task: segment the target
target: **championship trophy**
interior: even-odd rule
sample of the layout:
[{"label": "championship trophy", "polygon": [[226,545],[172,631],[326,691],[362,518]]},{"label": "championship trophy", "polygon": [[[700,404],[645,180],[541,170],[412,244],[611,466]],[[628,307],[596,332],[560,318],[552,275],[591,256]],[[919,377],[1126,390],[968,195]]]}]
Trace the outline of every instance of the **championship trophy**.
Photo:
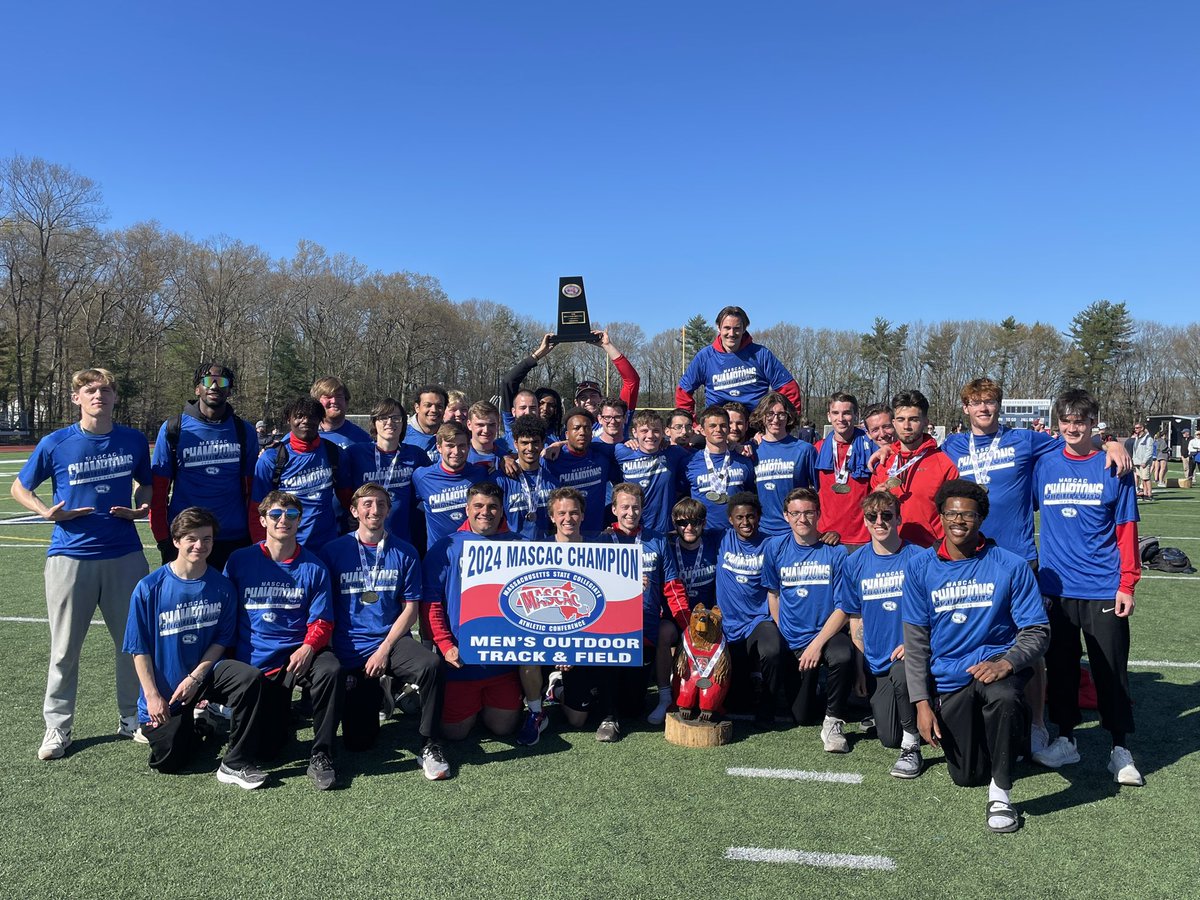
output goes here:
[{"label": "championship trophy", "polygon": [[591,331],[591,322],[588,312],[582,276],[560,277],[558,303],[557,332],[552,339],[551,344],[574,342],[599,343],[599,338]]}]

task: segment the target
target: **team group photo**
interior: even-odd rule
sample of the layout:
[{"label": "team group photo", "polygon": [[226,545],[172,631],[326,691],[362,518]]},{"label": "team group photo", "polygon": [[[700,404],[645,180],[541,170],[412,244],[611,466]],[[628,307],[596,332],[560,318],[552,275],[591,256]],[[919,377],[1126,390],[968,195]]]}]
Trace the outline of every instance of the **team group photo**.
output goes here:
[{"label": "team group photo", "polygon": [[[412,112],[359,150],[330,139],[284,152],[278,111],[241,125],[245,174],[153,139],[132,164],[45,123],[0,161],[0,472],[10,485],[0,515],[0,631],[7,649],[0,708],[11,807],[0,874],[21,896],[320,896],[611,897],[740,896],[1189,896],[1193,887],[1200,621],[1194,610],[1200,537],[1200,342],[1194,266],[1178,266],[1183,154],[1173,149],[1145,171],[1176,191],[1116,192],[1117,149],[1071,168],[1080,137],[1037,80],[987,84],[985,63],[1016,47],[1044,78],[1065,71],[1061,45],[1038,42],[1078,27],[1164,71],[1195,12],[1179,6],[1155,24],[1113,9],[967,10],[942,5],[904,12],[873,4],[864,10],[772,9],[799,44],[724,10],[645,11],[670,37],[655,50],[625,10],[520,12],[528,32],[481,7],[461,22],[437,10],[368,10],[354,29],[339,13],[324,36],[297,21],[290,39],[347,61],[310,95],[369,118]],[[297,65],[281,32],[252,61],[248,35],[268,26],[263,9],[227,34],[196,12],[178,13],[255,85]],[[1129,123],[1154,118],[1130,96],[1056,81]],[[143,96],[171,97],[185,62],[158,51]],[[1008,127],[1050,142],[1000,156],[993,135]],[[722,46],[740,66],[728,88],[705,67]],[[266,187],[323,173],[337,173],[302,197]],[[780,144],[748,110],[777,103]],[[1083,225],[1105,184],[1110,226]],[[1104,82],[1116,72],[1072,50],[1069,56]],[[217,85],[188,84],[195,104],[209,104]],[[444,129],[414,143],[414,116]],[[441,70],[453,34],[462,71]],[[176,15],[135,26],[146,41]],[[457,120],[432,103],[459,103],[472,114]],[[717,135],[689,131],[712,110]],[[1200,136],[1175,122],[1179,148]],[[875,88],[908,112],[878,108]],[[900,186],[906,170],[928,193]]]}]

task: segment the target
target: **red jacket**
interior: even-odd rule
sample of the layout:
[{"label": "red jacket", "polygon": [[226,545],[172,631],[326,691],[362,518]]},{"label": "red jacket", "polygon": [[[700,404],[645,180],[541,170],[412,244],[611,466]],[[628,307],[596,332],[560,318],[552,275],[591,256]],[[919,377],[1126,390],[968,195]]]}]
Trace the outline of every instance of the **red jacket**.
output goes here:
[{"label": "red jacket", "polygon": [[887,489],[899,499],[902,524],[899,532],[902,539],[923,547],[932,546],[944,537],[940,516],[934,503],[934,496],[943,482],[958,478],[959,473],[955,465],[937,445],[934,437],[928,435],[915,451],[908,452],[898,440],[890,446],[892,453],[887,462],[876,467],[871,480],[872,489],[883,488],[891,476],[890,472],[903,466],[915,457],[921,459],[896,476],[901,480],[901,486]]}]

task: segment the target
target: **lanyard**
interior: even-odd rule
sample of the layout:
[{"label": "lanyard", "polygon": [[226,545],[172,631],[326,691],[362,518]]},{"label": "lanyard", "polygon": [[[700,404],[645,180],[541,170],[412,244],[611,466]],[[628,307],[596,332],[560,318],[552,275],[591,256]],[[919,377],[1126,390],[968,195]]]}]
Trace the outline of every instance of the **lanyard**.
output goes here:
[{"label": "lanyard", "polygon": [[368,568],[367,558],[364,546],[360,538],[356,536],[356,542],[358,549],[363,576],[363,585],[364,591],[374,591],[378,583],[379,572],[384,558],[386,534],[376,547],[376,558],[373,566]]},{"label": "lanyard", "polygon": [[528,513],[536,515],[543,489],[541,468],[539,468],[536,474],[534,483],[531,488],[526,472],[522,471],[519,475],[519,480],[523,494],[526,500]]},{"label": "lanyard", "polygon": [[[382,486],[390,493],[390,489],[394,472],[400,456],[398,447],[392,457],[386,473],[383,477],[383,482]],[[378,474],[381,468],[381,452],[377,444],[374,446],[375,470]]]},{"label": "lanyard", "polygon": [[895,480],[896,486],[900,486],[901,480],[899,476],[919,461],[926,455],[928,451],[925,451],[915,456],[902,466],[899,466],[900,457],[898,453],[887,471],[891,480]]},{"label": "lanyard", "polygon": [[[696,569],[688,570],[685,566],[681,546],[681,539],[667,541],[672,546],[676,560],[679,574],[687,595],[690,601],[694,593]],[[697,558],[699,562],[703,552],[703,537],[697,551]]]},{"label": "lanyard", "polygon": [[833,439],[833,455],[835,467],[835,483],[840,485],[847,484],[849,479],[849,465],[853,444],[847,442],[845,456],[842,462],[838,464],[838,450],[839,442],[831,434],[831,439]]},{"label": "lanyard", "polygon": [[984,453],[977,453],[975,435],[973,431],[969,434],[969,455],[976,482],[982,486],[986,486],[990,481],[990,471],[1000,448],[1004,428],[1000,425],[992,442]]}]

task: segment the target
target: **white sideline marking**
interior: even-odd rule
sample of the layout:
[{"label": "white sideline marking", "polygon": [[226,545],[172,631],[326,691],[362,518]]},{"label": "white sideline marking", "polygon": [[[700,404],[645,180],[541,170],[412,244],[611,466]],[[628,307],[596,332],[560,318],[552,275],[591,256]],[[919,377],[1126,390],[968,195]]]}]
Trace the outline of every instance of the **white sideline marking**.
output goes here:
[{"label": "white sideline marking", "polygon": [[1140,577],[1141,580],[1148,579],[1158,579],[1195,580],[1198,576],[1194,574],[1190,575],[1182,573],[1175,573],[1173,574],[1142,574]]},{"label": "white sideline marking", "polygon": [[860,855],[746,847],[729,847],[725,853],[725,859],[743,861],[777,863],[793,863],[817,867],[846,868],[891,871],[896,869],[896,862],[888,857],[880,856]]},{"label": "white sideline marking", "polygon": [[788,769],[729,767],[726,771],[727,775],[741,777],[771,778],[778,779],[852,784],[862,784],[863,778],[862,774],[829,772],[820,772]]},{"label": "white sideline marking", "polygon": [[1128,665],[1134,667],[1155,669],[1153,668],[1173,668],[1200,669],[1200,662],[1176,662],[1161,660],[1129,660]]},{"label": "white sideline marking", "polygon": [[[0,622],[23,623],[41,623],[48,624],[49,620],[45,618],[12,616],[14,617],[0,617]],[[101,620],[91,620],[88,625],[101,625],[106,624]]]}]

